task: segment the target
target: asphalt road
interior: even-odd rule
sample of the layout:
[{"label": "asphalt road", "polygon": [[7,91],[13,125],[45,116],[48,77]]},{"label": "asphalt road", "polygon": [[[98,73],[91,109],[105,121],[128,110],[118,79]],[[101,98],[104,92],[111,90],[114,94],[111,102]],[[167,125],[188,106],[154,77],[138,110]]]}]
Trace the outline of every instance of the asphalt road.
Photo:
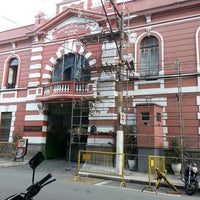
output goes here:
[{"label": "asphalt road", "polygon": [[[144,185],[131,183],[126,183],[126,187],[120,187],[120,182],[115,181],[111,180],[105,180],[101,179],[84,177],[79,180],[78,178],[76,182],[72,181],[76,174],[76,170],[72,168],[71,170],[67,171],[65,169],[58,171],[52,169],[53,177],[57,179],[56,181],[42,189],[38,195],[33,199],[38,200],[91,200],[103,200],[107,199],[112,200],[131,200],[135,199],[144,200],[181,200],[196,199],[200,197],[200,193],[199,192],[192,196],[187,196],[182,190],[180,195],[167,193],[170,189],[167,187],[162,187],[158,189],[158,194],[152,191],[148,188],[142,192],[141,191],[144,187]],[[0,168],[0,199],[3,200],[10,195],[19,192],[23,191],[31,184],[32,178],[32,172],[28,165],[23,166],[19,166],[3,168]],[[36,173],[35,180],[39,180],[44,177],[47,173],[51,172],[49,167],[44,168],[40,168],[36,169]]]}]

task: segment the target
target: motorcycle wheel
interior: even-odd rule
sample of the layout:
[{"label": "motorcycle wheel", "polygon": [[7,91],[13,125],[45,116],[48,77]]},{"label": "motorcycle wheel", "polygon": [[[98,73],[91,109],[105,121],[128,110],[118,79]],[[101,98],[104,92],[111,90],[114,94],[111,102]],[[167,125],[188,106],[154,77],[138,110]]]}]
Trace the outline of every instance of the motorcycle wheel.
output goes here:
[{"label": "motorcycle wheel", "polygon": [[186,194],[191,195],[192,195],[197,191],[198,187],[198,182],[195,180],[191,180],[190,182],[190,186],[187,181],[185,185],[185,190]]}]

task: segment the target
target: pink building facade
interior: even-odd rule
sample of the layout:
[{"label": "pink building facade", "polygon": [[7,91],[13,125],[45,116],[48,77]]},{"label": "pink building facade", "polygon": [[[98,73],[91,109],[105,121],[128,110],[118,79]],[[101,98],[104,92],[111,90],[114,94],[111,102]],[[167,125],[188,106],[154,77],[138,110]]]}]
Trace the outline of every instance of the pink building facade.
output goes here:
[{"label": "pink building facade", "polygon": [[[169,137],[176,136],[183,138],[184,146],[189,146],[198,151],[200,144],[200,131],[199,127],[200,113],[200,50],[200,33],[199,12],[200,4],[199,0],[172,0],[164,1],[156,0],[152,1],[144,0],[115,0],[114,5],[109,1],[104,1],[103,7],[100,0],[88,0],[72,1],[65,0],[57,5],[56,16],[50,19],[45,19],[43,13],[39,13],[34,24],[6,31],[0,32],[0,127],[0,141],[12,142],[14,134],[18,134],[27,139],[29,144],[28,153],[32,153],[38,150],[44,151],[48,157],[57,157],[68,153],[73,129],[81,126],[88,133],[92,125],[96,125],[98,133],[116,133],[118,124],[118,89],[119,78],[123,83],[123,111],[126,116],[125,125],[135,125],[138,136],[138,147],[142,149],[158,149],[158,151],[168,148]],[[119,15],[123,17],[123,39],[122,44],[123,60],[119,58],[121,31]],[[87,143],[87,138],[82,138],[83,143]],[[123,71],[118,71],[121,64]],[[72,152],[77,153],[72,147]],[[153,139],[149,142],[149,137]],[[110,142],[115,142],[115,138]]]}]

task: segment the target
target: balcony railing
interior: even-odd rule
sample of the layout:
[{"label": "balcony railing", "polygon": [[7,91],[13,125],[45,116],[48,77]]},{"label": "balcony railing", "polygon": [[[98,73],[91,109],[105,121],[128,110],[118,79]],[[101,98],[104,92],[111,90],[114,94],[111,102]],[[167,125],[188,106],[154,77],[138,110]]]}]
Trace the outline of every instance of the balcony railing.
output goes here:
[{"label": "balcony railing", "polygon": [[79,95],[83,94],[84,95],[91,95],[93,94],[92,87],[92,82],[75,82],[75,83],[72,81],[67,81],[65,82],[60,82],[52,83],[51,85],[45,86],[43,88],[43,97],[54,95],[64,94]]}]

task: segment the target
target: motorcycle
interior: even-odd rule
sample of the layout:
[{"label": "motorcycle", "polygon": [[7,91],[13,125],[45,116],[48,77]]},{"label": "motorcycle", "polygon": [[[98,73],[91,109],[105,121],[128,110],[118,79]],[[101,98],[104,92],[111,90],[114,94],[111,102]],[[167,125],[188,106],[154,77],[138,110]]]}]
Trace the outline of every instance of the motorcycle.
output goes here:
[{"label": "motorcycle", "polygon": [[38,182],[36,182],[34,181],[35,177],[35,171],[36,167],[40,165],[45,159],[45,158],[42,152],[38,152],[29,162],[29,164],[33,171],[32,176],[32,184],[27,188],[25,192],[15,193],[17,194],[12,195],[4,200],[33,200],[33,197],[37,195],[43,187],[57,180],[55,179],[49,180],[52,178],[52,174],[48,174],[42,179]]},{"label": "motorcycle", "polygon": [[186,193],[187,194],[189,195],[193,195],[198,189],[198,182],[197,178],[198,172],[198,168],[196,164],[197,163],[189,162],[185,169],[184,174],[183,181],[185,184],[184,188]]}]

